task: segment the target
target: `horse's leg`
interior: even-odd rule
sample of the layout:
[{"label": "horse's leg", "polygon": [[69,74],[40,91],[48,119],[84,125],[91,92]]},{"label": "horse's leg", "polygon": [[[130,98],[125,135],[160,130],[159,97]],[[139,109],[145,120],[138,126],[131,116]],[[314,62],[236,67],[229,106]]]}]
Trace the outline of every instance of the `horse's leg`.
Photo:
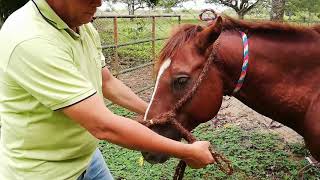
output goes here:
[{"label": "horse's leg", "polygon": [[310,152],[315,159],[319,162],[320,162],[320,95],[319,95],[315,98],[314,98],[310,106],[309,107],[305,117],[304,128],[304,136],[307,147],[309,148]]}]

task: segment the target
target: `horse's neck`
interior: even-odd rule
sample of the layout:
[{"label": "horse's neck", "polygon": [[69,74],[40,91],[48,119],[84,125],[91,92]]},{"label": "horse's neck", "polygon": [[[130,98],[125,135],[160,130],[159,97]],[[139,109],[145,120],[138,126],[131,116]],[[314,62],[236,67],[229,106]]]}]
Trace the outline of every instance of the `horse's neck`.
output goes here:
[{"label": "horse's neck", "polygon": [[242,40],[239,33],[229,32],[223,32],[221,36],[219,38],[220,43],[219,44],[218,56],[215,64],[218,65],[222,75],[224,84],[224,91],[225,95],[231,95],[233,91],[240,76],[243,60],[243,45]]},{"label": "horse's neck", "polygon": [[[320,46],[320,41],[310,43],[315,43],[309,46],[305,43],[297,41],[295,47],[293,47],[294,42],[289,42],[289,44],[274,42],[271,40],[266,41],[262,38],[253,37],[249,39],[249,68],[241,90],[234,96],[241,101],[258,112],[290,126],[290,122],[285,119],[298,118],[302,118],[311,100],[313,94],[316,89],[316,84],[320,84],[319,80],[313,76],[320,77],[320,61],[317,62],[317,57],[320,57],[320,52],[315,49],[313,51],[311,47],[316,45]],[[224,87],[226,95],[231,95],[240,76],[243,59],[243,47],[240,35],[236,32],[225,32],[221,35],[218,58],[222,65],[222,75],[224,83]],[[309,63],[314,63],[311,67]]]}]

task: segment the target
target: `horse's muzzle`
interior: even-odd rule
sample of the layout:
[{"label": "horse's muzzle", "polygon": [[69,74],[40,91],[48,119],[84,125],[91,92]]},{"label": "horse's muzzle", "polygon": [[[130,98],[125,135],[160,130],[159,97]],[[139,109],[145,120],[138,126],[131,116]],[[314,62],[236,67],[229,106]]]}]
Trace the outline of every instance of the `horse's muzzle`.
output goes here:
[{"label": "horse's muzzle", "polygon": [[170,156],[165,154],[157,153],[142,152],[142,154],[145,160],[150,163],[152,164],[163,163],[167,161],[169,158],[170,160]]}]

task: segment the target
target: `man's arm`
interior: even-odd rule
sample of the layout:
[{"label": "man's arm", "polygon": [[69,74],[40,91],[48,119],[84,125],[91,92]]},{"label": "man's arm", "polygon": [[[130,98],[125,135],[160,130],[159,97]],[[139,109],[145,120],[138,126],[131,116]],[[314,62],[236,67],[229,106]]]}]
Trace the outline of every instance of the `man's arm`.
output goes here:
[{"label": "man's arm", "polygon": [[112,75],[109,70],[105,67],[102,71],[102,89],[104,97],[121,106],[138,113],[142,115],[144,115],[145,112],[147,108],[147,103],[140,98],[128,87],[119,80]]},{"label": "man's arm", "polygon": [[99,139],[106,140],[113,143],[127,148],[144,151],[153,152],[165,153],[184,160],[192,167],[197,168],[203,167],[214,161],[208,149],[209,143],[207,142],[197,142],[193,144],[186,144],[166,138],[155,133],[146,127],[134,121],[114,114],[106,108],[102,99],[98,95],[94,95],[70,107],[65,107],[62,111],[69,117],[80,124],[90,132],[94,136]]}]

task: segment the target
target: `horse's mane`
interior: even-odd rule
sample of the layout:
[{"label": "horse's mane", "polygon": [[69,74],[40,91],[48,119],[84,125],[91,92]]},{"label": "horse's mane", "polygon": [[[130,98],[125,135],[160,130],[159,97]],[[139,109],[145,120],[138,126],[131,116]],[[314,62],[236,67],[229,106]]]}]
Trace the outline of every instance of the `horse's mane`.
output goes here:
[{"label": "horse's mane", "polygon": [[313,30],[315,30],[316,26],[309,28],[311,27],[296,24],[292,24],[283,22],[277,22],[265,20],[253,21],[248,21],[236,19],[226,16],[224,16],[223,21],[223,29],[226,30],[243,30],[249,32],[284,32],[288,33],[292,32],[296,33],[301,32],[309,32]]},{"label": "horse's mane", "polygon": [[[282,23],[270,21],[248,21],[235,19],[224,15],[222,23],[223,31],[232,30],[241,30],[250,33],[255,32],[278,33],[306,33],[314,31],[320,34],[320,25],[316,25],[312,27],[303,26],[301,25],[297,25],[286,23]],[[188,41],[196,36],[198,32],[201,32],[205,27],[199,25],[189,24],[185,24],[178,27],[167,41],[166,44],[160,53],[159,58],[155,66],[155,72],[158,72],[160,64],[165,60],[173,56],[176,51],[184,44]]]},{"label": "horse's mane", "polygon": [[313,30],[319,33],[320,33],[320,25],[316,25],[312,27]]}]

